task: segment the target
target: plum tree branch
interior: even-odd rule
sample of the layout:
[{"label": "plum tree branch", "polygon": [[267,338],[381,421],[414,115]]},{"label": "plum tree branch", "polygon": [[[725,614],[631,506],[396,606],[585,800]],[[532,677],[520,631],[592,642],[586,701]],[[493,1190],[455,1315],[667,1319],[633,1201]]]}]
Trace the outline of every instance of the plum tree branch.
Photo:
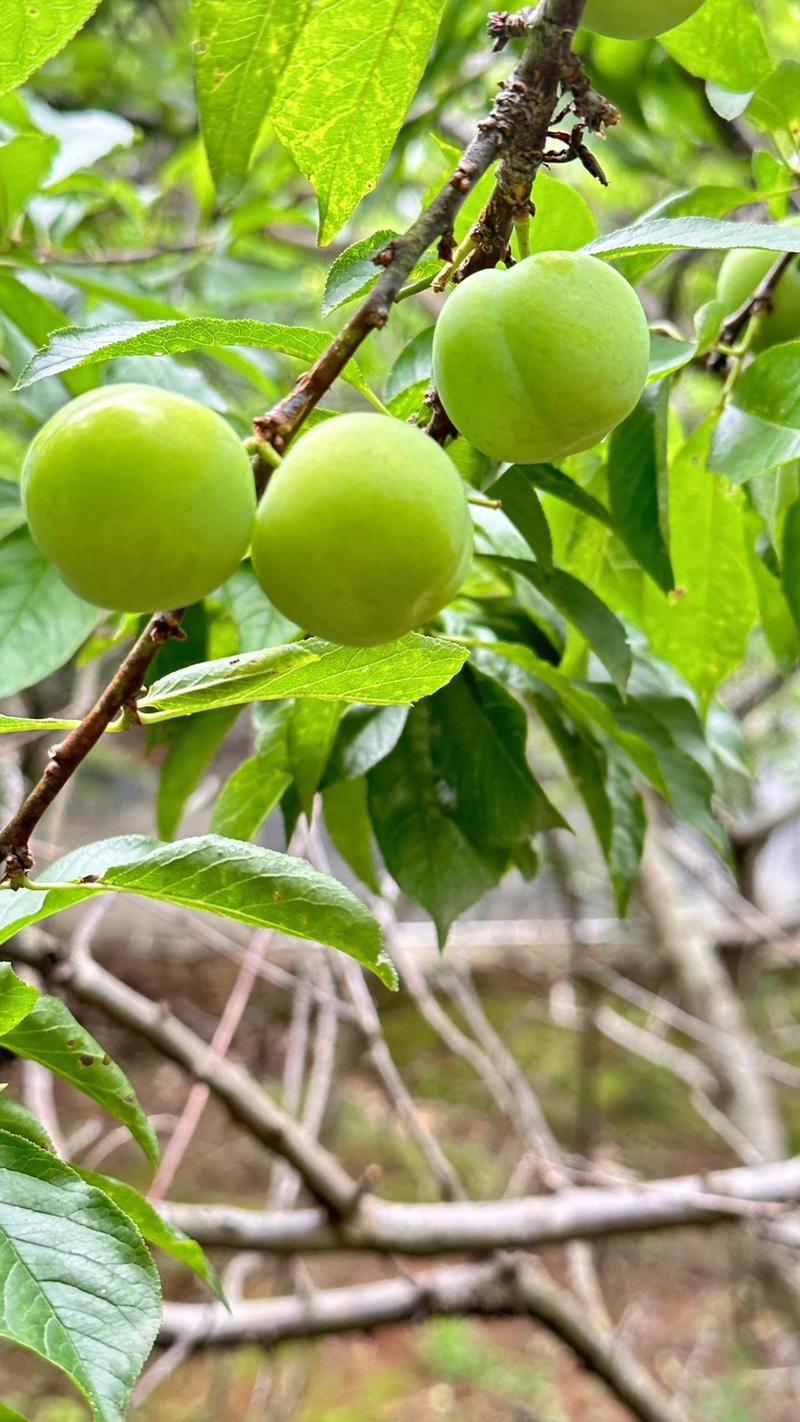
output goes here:
[{"label": "plum tree branch", "polygon": [[756,1222],[782,1214],[785,1204],[800,1202],[800,1157],[778,1163],[726,1169],[707,1174],[602,1186],[590,1185],[560,1189],[557,1194],[484,1201],[400,1203],[365,1194],[354,1217],[337,1223],[321,1208],[266,1212],[242,1207],[169,1203],[160,1207],[165,1216],[205,1246],[257,1250],[272,1254],[320,1253],[344,1250],[422,1257],[447,1254],[490,1253],[497,1249],[539,1249],[581,1239],[588,1240],[680,1228]]},{"label": "plum tree branch", "polygon": [[[591,90],[571,47],[586,0],[544,0],[539,9],[522,11],[508,34],[525,36],[525,50],[511,77],[504,82],[489,115],[479,123],[477,131],[447,183],[409,229],[380,252],[374,260],[386,270],[316,363],[299,377],[292,391],[253,424],[256,438],[282,452],[372,330],[384,328],[397,298],[418,261],[437,238],[442,239],[443,251],[451,245],[454,220],[469,193],[497,159],[501,159],[494,193],[480,221],[480,246],[465,260],[463,275],[482,266],[495,265],[506,253],[516,217],[528,209],[533,179],[543,160],[547,135],[561,88],[572,86],[577,112]],[[616,113],[610,105],[596,106],[586,124],[599,129],[606,122],[615,121]]]},{"label": "plum tree branch", "polygon": [[0,831],[0,863],[4,865],[3,880],[20,883],[33,862],[29,847],[30,838],[43,815],[115,718],[126,709],[135,717],[135,703],[142,687],[144,676],[162,644],[169,639],[181,636],[182,609],[171,612],[158,612],[154,614],[94,706],[62,742],[51,749],[47,766],[14,815]]},{"label": "plum tree branch", "polygon": [[586,1318],[567,1292],[551,1283],[532,1265],[502,1256],[490,1263],[456,1265],[429,1271],[417,1277],[402,1276],[350,1287],[320,1290],[309,1295],[241,1301],[231,1315],[218,1305],[166,1304],[159,1339],[165,1345],[190,1340],[193,1347],[226,1346],[248,1339],[270,1347],[287,1340],[365,1330],[400,1322],[440,1316],[469,1315],[488,1317],[519,1316],[536,1319],[570,1348],[588,1370],[597,1376],[640,1422],[686,1422],[686,1414],[669,1400],[641,1366],[627,1354],[620,1354],[611,1333]]}]

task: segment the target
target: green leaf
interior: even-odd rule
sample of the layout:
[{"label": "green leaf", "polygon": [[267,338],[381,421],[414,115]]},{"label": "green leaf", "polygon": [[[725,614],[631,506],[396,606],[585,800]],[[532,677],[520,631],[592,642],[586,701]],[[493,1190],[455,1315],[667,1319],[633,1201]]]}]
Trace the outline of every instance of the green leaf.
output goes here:
[{"label": "green leaf", "polygon": [[542,506],[532,482],[525,468],[517,465],[507,469],[487,490],[488,497],[501,500],[504,513],[522,535],[541,567],[548,573],[553,571],[553,545],[549,526]]},{"label": "green leaf", "polygon": [[96,625],[102,614],[71,592],[35,547],[26,529],[20,529],[2,543],[0,559],[0,697],[6,697],[37,683],[67,662]]},{"label": "green leaf", "polygon": [[669,473],[669,495],[672,561],[676,592],[667,602],[646,590],[644,625],[654,653],[672,664],[696,690],[706,707],[718,685],[741,661],[748,635],[757,618],[755,593],[748,569],[744,542],[743,495],[708,469],[708,455],[714,420],[699,427],[679,452]]},{"label": "green leaf", "polygon": [[608,762],[605,788],[611,809],[611,838],[607,853],[607,860],[618,913],[622,918],[627,911],[631,891],[636,881],[643,851],[646,831],[646,815],[643,801],[626,766],[619,759],[612,756]]},{"label": "green leaf", "polygon": [[29,198],[35,194],[48,171],[58,147],[57,141],[52,137],[28,133],[19,135],[0,145],[0,231],[7,232],[13,221],[24,208]]},{"label": "green leaf", "polygon": [[408,706],[396,705],[382,708],[355,706],[349,708],[340,722],[336,739],[322,780],[323,788],[344,780],[351,780],[363,776],[392,750],[402,732],[408,713]]},{"label": "green leaf", "polygon": [[369,815],[366,778],[362,776],[356,779],[342,780],[325,788],[322,793],[325,824],[335,848],[355,875],[371,891],[376,894],[380,891],[376,876],[372,846],[372,827]]},{"label": "green leaf", "polygon": [[691,73],[729,90],[742,92],[753,89],[770,71],[772,67],[760,20],[749,0],[706,0],[698,11],[682,24],[659,37],[668,52]]},{"label": "green leaf", "polygon": [[19,1413],[0,1403],[0,1422],[27,1422],[27,1420]]},{"label": "green leaf", "polygon": [[28,1015],[39,996],[37,989],[21,980],[13,971],[9,963],[0,963],[0,1036],[9,1031]]},{"label": "green leaf", "polygon": [[800,632],[800,499],[789,508],[785,518],[782,549],[782,570],[784,594],[796,626]]},{"label": "green leaf", "polygon": [[428,912],[435,923],[440,946],[444,946],[452,921],[496,884],[507,866],[507,852],[471,843],[452,812],[452,790],[444,782],[437,758],[440,730],[436,706],[430,699],[415,707],[409,714],[404,730],[394,749],[368,775],[369,806],[373,827],[385,864],[402,891]]},{"label": "green leaf", "polygon": [[157,1273],[137,1229],[111,1200],[50,1154],[16,1136],[0,1132],[0,1275],[4,1282],[0,1304],[0,1334],[60,1368],[88,1399],[95,1422],[119,1422],[126,1414],[133,1387],[150,1352],[160,1320],[160,1290]]},{"label": "green leaf", "polygon": [[149,1120],[139,1105],[127,1077],[75,1018],[61,999],[43,994],[24,1019],[0,1038],[3,1047],[28,1060],[35,1061],[75,1087],[126,1126],[150,1162],[155,1164],[159,1156],[158,1143]]},{"label": "green leaf", "polygon": [[24,526],[26,521],[24,512],[21,505],[18,486],[10,481],[0,479],[0,542],[19,528]]},{"label": "green leaf", "polygon": [[257,754],[239,765],[225,784],[215,806],[211,820],[211,832],[235,839],[248,840],[253,838],[292,782],[289,766],[287,739],[287,724],[292,707],[286,706],[277,709],[259,735]]},{"label": "green leaf", "polygon": [[625,763],[620,757],[603,750],[590,730],[576,722],[568,724],[558,700],[549,688],[543,688],[529,697],[542,720],[562,759],[575,789],[583,800],[608,867],[618,914],[624,916],[641,857],[646,819],[643,803]]},{"label": "green leaf", "polygon": [[794,60],[786,60],[764,79],[758,87],[748,106],[747,115],[758,127],[785,144],[789,152],[796,148],[800,137],[800,64]]},{"label": "green leaf", "polygon": [[300,699],[293,704],[288,721],[287,744],[290,768],[304,812],[310,818],[316,793],[328,762],[344,707],[341,702]]},{"label": "green leaf", "polygon": [[730,222],[701,217],[658,218],[633,224],[595,239],[585,250],[592,254],[610,259],[634,251],[646,252],[663,256],[678,250],[728,250],[738,248],[755,248],[781,253],[785,251],[800,252],[800,228],[748,222]]},{"label": "green leaf", "polygon": [[[25,284],[7,271],[0,270],[0,311],[35,347],[42,346],[53,331],[68,327],[69,323],[63,312],[45,297]],[[65,372],[64,383],[71,394],[76,395],[94,387],[97,382],[97,373],[93,371]]]},{"label": "green leaf", "polygon": [[[362,903],[335,880],[314,870],[303,860],[214,835],[154,846],[144,836],[102,841],[66,856],[48,868],[37,880],[42,889],[20,889],[0,918],[0,943],[28,923],[40,920],[102,891],[128,892],[191,909],[213,913],[254,927],[271,928],[298,938],[309,938],[351,954],[392,987],[395,982],[394,971],[384,952],[379,927]],[[81,1084],[88,1095],[98,1073],[87,1073]],[[97,876],[92,883],[69,881],[88,872]],[[46,882],[69,883],[67,887],[46,892]]]},{"label": "green leaf", "polygon": [[[130,321],[84,328],[72,327],[54,333],[46,346],[32,357],[17,381],[15,389],[24,389],[47,377],[121,356],[138,355],[157,357],[216,347],[246,346],[272,350],[298,359],[309,365],[329,346],[330,336],[304,327],[293,327],[246,319],[227,320],[215,317],[195,317],[181,320]],[[357,366],[351,361],[341,377],[362,391],[366,388]]]},{"label": "green leaf", "polygon": [[412,6],[401,0],[318,0],[306,22],[283,77],[274,105],[273,119],[277,133],[315,189],[320,207],[320,244],[328,243],[349,217],[360,199],[376,185],[421,78],[444,6],[444,0],[416,0]]},{"label": "green leaf", "polygon": [[432,700],[439,733],[435,759],[445,781],[453,793],[452,813],[466,834],[476,844],[508,848],[542,830],[567,827],[533,775],[526,758],[528,727],[525,712],[515,698],[497,681],[468,666]]},{"label": "green leaf", "polygon": [[491,643],[479,654],[482,662],[494,667],[497,656],[522,669],[521,689],[540,691],[540,683],[556,692],[574,722],[590,730],[598,726],[615,746],[619,747],[650,784],[672,804],[681,818],[700,831],[720,853],[725,853],[727,845],[725,834],[711,812],[711,798],[714,787],[705,760],[710,758],[702,741],[696,710],[684,696],[639,699],[630,693],[625,700],[611,683],[573,681],[527,648],[515,643]]},{"label": "green leaf", "polygon": [[546,597],[581,634],[609,673],[620,690],[624,691],[631,668],[631,651],[625,630],[621,622],[589,587],[571,574],[559,569],[549,573],[539,568],[537,564],[520,559],[500,557],[496,560],[503,566],[520,575]]},{"label": "green leaf", "polygon": [[160,837],[166,840],[173,838],[178,828],[187,801],[198,785],[239,713],[239,708],[234,707],[203,713],[175,727],[160,777],[157,798],[157,824]]},{"label": "green leaf", "polygon": [[55,1154],[55,1148],[47,1132],[33,1114],[22,1104],[12,1099],[4,1092],[0,1097],[0,1131],[10,1133],[32,1142],[40,1148]]},{"label": "green leaf", "polygon": [[544,464],[511,466],[516,470],[536,489],[564,503],[614,529],[614,521],[608,509],[567,475],[554,466]]},{"label": "green leaf", "polygon": [[651,331],[650,340],[650,357],[648,371],[648,384],[662,380],[666,376],[674,373],[683,368],[696,356],[698,349],[698,341],[681,341],[661,331]]},{"label": "green leaf", "polygon": [[226,1303],[224,1289],[217,1271],[199,1244],[167,1220],[133,1187],[112,1177],[76,1167],[76,1174],[89,1185],[103,1193],[131,1220],[147,1243],[159,1249],[191,1270],[205,1283],[222,1303]]},{"label": "green leaf", "polygon": [[662,530],[662,519],[666,521],[666,495],[667,423],[669,388],[666,382],[654,392],[646,392],[636,409],[612,434],[609,448],[607,477],[611,510],[620,533],[638,562],[665,593],[675,586],[669,553]]},{"label": "green leaf", "polygon": [[81,723],[76,720],[53,718],[31,718],[0,715],[0,735],[24,732],[48,732],[74,729]]},{"label": "green leaf", "polygon": [[709,459],[711,468],[737,483],[741,483],[800,456],[800,340],[773,347],[759,355],[744,371],[734,386],[731,402],[725,408],[714,433]]},{"label": "green leaf", "polygon": [[280,74],[285,69],[294,44],[306,20],[310,0],[192,0],[196,34],[193,46],[200,125],[212,177],[224,203],[237,194],[245,179],[263,120],[268,113]]},{"label": "green leaf", "polygon": [[328,316],[348,301],[366,294],[379,279],[383,269],[372,260],[397,234],[391,230],[383,229],[348,247],[336,257],[327,275],[322,306],[322,316]]},{"label": "green leaf", "polygon": [[215,706],[230,706],[263,699],[282,699],[290,696],[332,700],[367,702],[380,705],[408,702],[433,693],[453,677],[469,654],[455,643],[411,633],[397,642],[378,647],[344,648],[313,638],[286,646],[195,665],[170,674],[156,681],[138,704],[144,720],[152,721],[188,714]]},{"label": "green leaf", "polygon": [[404,392],[416,392],[420,385],[427,386],[432,377],[432,351],[434,327],[430,325],[418,332],[403,349],[390,370],[386,385],[386,399],[395,403]]},{"label": "green leaf", "polygon": [[535,214],[530,229],[530,249],[532,253],[548,250],[574,250],[590,242],[597,235],[597,225],[593,212],[583,196],[568,183],[555,178],[540,169],[536,177],[533,195]]},{"label": "green leaf", "polygon": [[299,633],[299,628],[275,608],[261,588],[249,564],[243,564],[221,589],[222,601],[233,621],[238,635],[240,652],[251,652],[286,643]]},{"label": "green leaf", "polygon": [[0,15],[0,95],[21,84],[50,58],[61,50],[86,22],[98,7],[100,0],[52,0],[34,7],[25,0],[4,0]]}]

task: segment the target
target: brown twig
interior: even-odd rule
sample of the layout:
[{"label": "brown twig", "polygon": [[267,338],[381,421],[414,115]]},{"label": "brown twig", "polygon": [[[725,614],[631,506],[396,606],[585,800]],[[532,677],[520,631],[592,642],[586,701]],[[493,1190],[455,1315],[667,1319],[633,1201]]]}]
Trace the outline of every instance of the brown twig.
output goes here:
[{"label": "brown twig", "polygon": [[146,673],[160,646],[169,639],[182,636],[180,625],[183,614],[182,610],[155,613],[94,706],[65,740],[51,749],[48,763],[39,781],[31,790],[16,813],[0,832],[0,862],[4,862],[4,879],[19,884],[34,862],[29,847],[30,838],[44,813],[118,714],[127,708],[135,719],[135,705]]},{"label": "brown twig", "polygon": [[[718,345],[725,347],[734,345],[753,317],[760,314],[769,313],[772,309],[772,299],[781,278],[798,256],[795,252],[786,252],[779,256],[752,295],[726,321],[719,334]],[[722,351],[715,349],[708,358],[708,369],[716,373],[722,372],[727,368],[728,356]]]},{"label": "brown twig", "polygon": [[[502,157],[495,192],[480,222],[485,241],[475,268],[495,265],[506,252],[516,214],[527,209],[534,176],[543,159],[546,137],[564,74],[573,73],[577,62],[571,52],[571,42],[586,0],[545,0],[540,12],[519,12],[526,19],[520,29],[514,21],[513,33],[527,36],[525,51],[512,76],[504,82],[488,117],[478,125],[478,130],[447,183],[407,232],[391,241],[373,260],[386,271],[315,364],[300,376],[291,392],[266,414],[254,420],[255,437],[282,451],[372,330],[385,327],[392,307],[415,265],[436,239],[452,233],[455,217],[477,182],[498,158]],[[466,259],[469,266],[476,253]]]}]

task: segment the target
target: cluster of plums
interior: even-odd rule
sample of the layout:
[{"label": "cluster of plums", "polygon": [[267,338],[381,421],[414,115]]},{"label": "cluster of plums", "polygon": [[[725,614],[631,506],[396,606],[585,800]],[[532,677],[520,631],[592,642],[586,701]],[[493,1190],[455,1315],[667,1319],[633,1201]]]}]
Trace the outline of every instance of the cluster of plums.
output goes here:
[{"label": "cluster of plums", "polygon": [[[250,549],[256,575],[274,604],[305,630],[343,644],[366,645],[391,641],[434,616],[458,591],[472,559],[472,528],[465,486],[450,456],[418,428],[376,414],[351,414],[325,419],[298,440],[275,471],[257,509],[250,461],[237,435],[220,415],[184,397],[148,385],[110,385],[80,396],[53,416],[32,442],[23,470],[22,495],[31,533],[39,548],[77,595],[103,608],[141,612],[190,604],[223,584]],[[530,258],[507,272],[481,272],[457,289],[446,305],[435,332],[434,369],[444,406],[454,423],[477,448],[500,460],[549,461],[592,446],[631,411],[641,393],[647,372],[649,331],[635,291],[612,268],[587,254],[546,252]]]},{"label": "cluster of plums", "polygon": [[[239,438],[220,415],[186,398],[148,385],[110,385],[78,397],[49,420],[31,443],[22,473],[22,497],[32,537],[75,593],[102,608],[138,612],[189,605],[222,585],[249,551],[257,577],[273,603],[304,630],[350,646],[389,642],[433,617],[456,594],[466,575],[472,555],[472,528],[465,486],[450,456],[417,428],[377,414],[349,414],[325,419],[298,440],[275,471],[257,508],[251,463]],[[499,461],[553,462],[597,444],[631,412],[642,394],[648,370],[649,338],[645,315],[634,289],[612,267],[583,252],[542,252],[509,269],[480,272],[455,289],[442,310],[434,334],[434,378],[447,415],[477,449]],[[731,254],[722,270],[720,296],[735,308],[750,294],[775,257],[761,251]],[[764,319],[765,342],[784,339],[800,330],[800,269],[784,274],[772,315]]]}]

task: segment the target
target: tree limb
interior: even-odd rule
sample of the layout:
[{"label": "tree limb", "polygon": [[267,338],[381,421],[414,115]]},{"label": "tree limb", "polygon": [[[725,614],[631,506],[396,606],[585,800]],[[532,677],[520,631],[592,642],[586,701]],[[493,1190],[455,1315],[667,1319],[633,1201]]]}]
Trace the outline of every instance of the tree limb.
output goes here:
[{"label": "tree limb", "polygon": [[229,1346],[249,1339],[269,1348],[287,1340],[358,1331],[441,1316],[472,1315],[487,1317],[524,1316],[536,1319],[562,1340],[641,1422],[686,1422],[685,1412],[672,1404],[653,1380],[630,1356],[619,1357],[612,1334],[588,1321],[565,1291],[544,1280],[537,1269],[523,1262],[501,1258],[489,1264],[464,1264],[431,1271],[415,1278],[404,1276],[343,1288],[324,1289],[308,1295],[242,1301],[232,1314],[219,1305],[169,1304],[165,1306],[159,1341],[163,1346],[190,1339],[194,1347]]}]

